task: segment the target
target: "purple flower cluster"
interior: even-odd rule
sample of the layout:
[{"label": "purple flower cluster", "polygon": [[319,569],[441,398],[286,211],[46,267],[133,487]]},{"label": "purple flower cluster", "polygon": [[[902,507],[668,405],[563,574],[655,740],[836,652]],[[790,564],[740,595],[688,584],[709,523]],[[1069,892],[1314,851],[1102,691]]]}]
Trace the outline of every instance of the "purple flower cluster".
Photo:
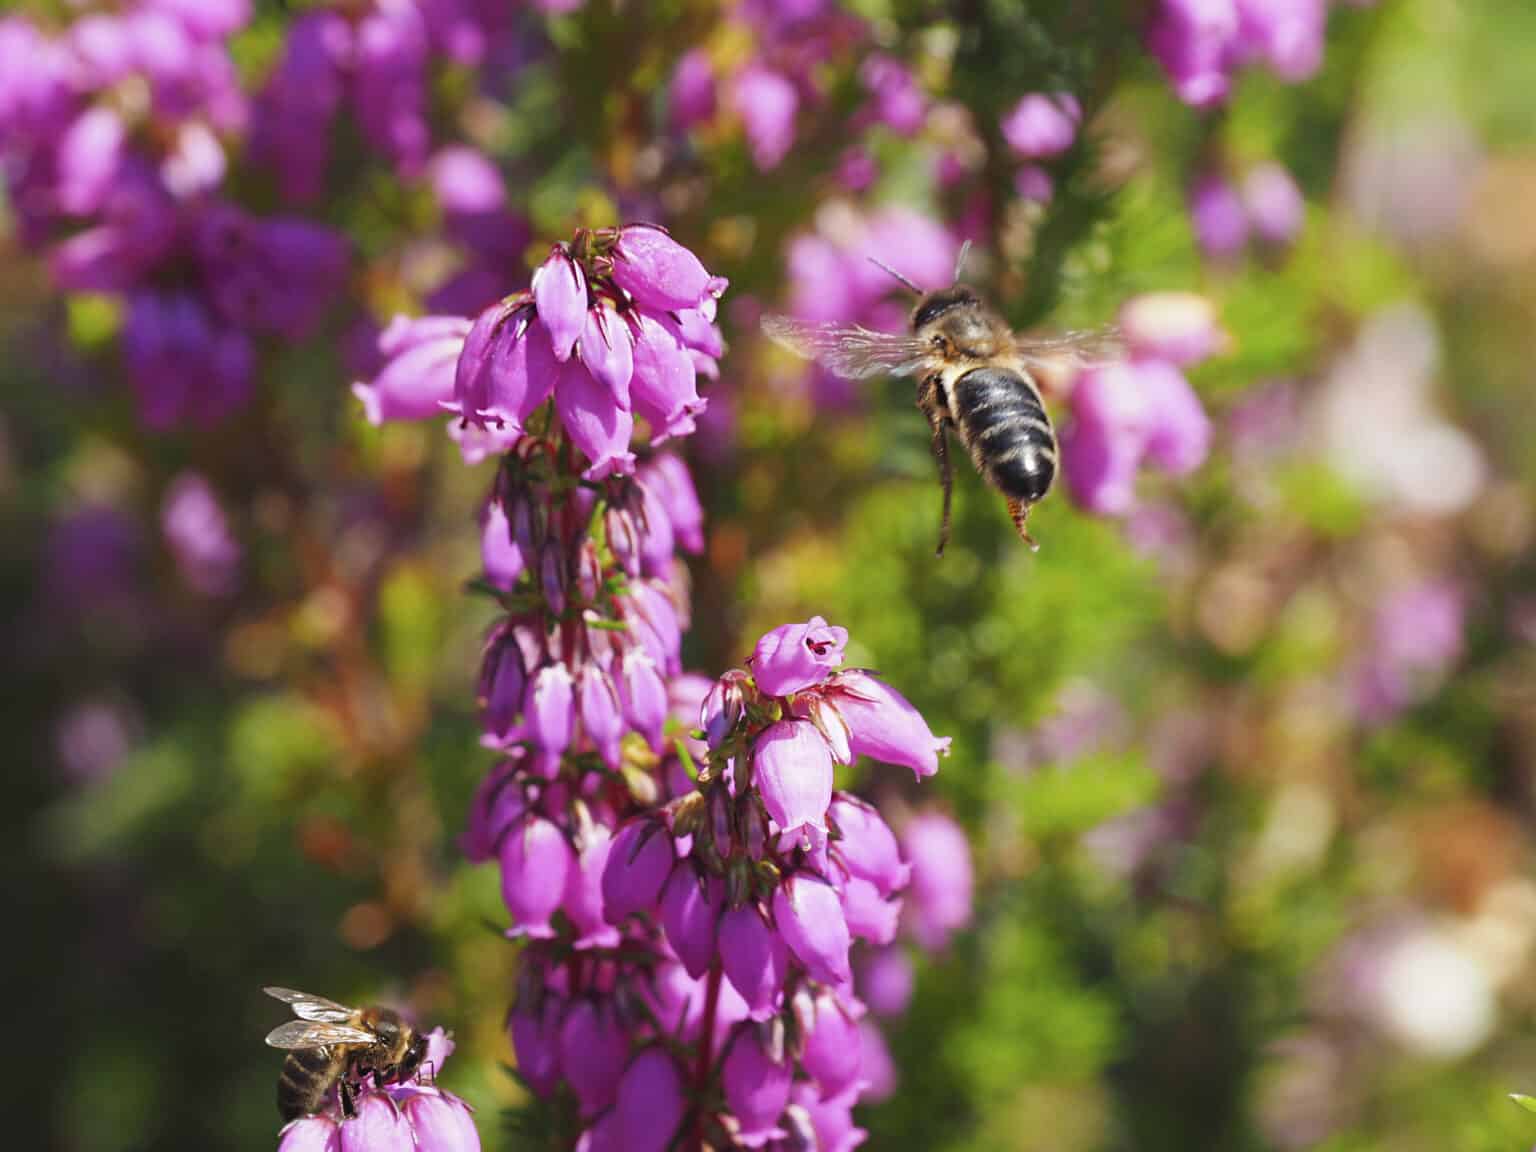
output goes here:
[{"label": "purple flower cluster", "polygon": [[1161,62],[1178,97],[1190,106],[1205,107],[1222,102],[1228,96],[1234,75],[1245,66],[1261,65],[1290,83],[1311,77],[1321,62],[1329,0],[1157,0],[1147,34],[1147,48]]},{"label": "purple flower cluster", "polygon": [[1054,192],[1054,183],[1048,171],[1037,162],[1061,155],[1070,149],[1076,139],[1082,120],[1082,108],[1077,98],[1068,92],[1054,93],[1031,93],[1024,96],[1003,119],[1000,126],[1003,138],[1015,155],[1026,162],[1015,172],[1015,189],[1022,199],[1048,203]]},{"label": "purple flower cluster", "polygon": [[706,403],[697,393],[698,376],[716,377],[723,341],[714,323],[716,300],[727,282],[709,274],[695,255],[656,226],[630,225],[621,228],[579,232],[571,243],[556,245],[536,273],[530,290],[500,300],[471,321],[441,316],[395,321],[380,339],[385,363],[372,380],[354,386],[372,421],[425,419],[446,408],[460,413],[459,436],[466,455],[507,448],[550,419],[542,411],[549,400],[568,443],[588,461],[581,474],[588,482],[633,473],[636,459],[630,449],[637,417],[644,421],[653,445],[691,433]]},{"label": "purple flower cluster", "polygon": [[[803,109],[825,102],[825,64],[868,36],[867,26],[831,0],[799,0],[788,4],[765,0],[741,0],[731,8],[723,37],[753,46],[747,59],[722,61],[700,47],[685,54],[676,67],[669,92],[672,126],[681,131],[710,128],[723,120],[741,127],[753,164],[763,172],[779,167],[794,143]],[[893,58],[875,56],[867,60],[860,78],[868,98],[855,119],[855,127],[884,123],[903,134],[911,134],[924,117],[925,100],[903,64]]]},{"label": "purple flower cluster", "polygon": [[[759,642],[746,670],[731,671],[712,685],[687,677],[674,682],[673,703],[696,706],[704,741],[676,733],[657,764],[654,717],[622,715],[594,726],[581,713],[581,696],[563,697],[570,729],[581,733],[561,763],[539,769],[541,731],[531,731],[521,751],[483,790],[466,847],[477,857],[498,856],[514,932],[529,938],[510,1026],[521,1074],[532,1091],[546,1096],[567,1084],[586,1127],[580,1148],[663,1151],[684,1130],[714,1147],[757,1147],[815,1140],[820,1148],[851,1148],[861,1138],[850,1112],[865,1085],[863,1004],[853,995],[850,950],[856,939],[887,946],[895,937],[909,871],[894,835],[872,806],[833,788],[833,766],[866,755],[931,775],[947,746],[900,695],[867,672],[840,668],[847,633],[817,618],[774,630]],[[621,728],[628,758],[615,774],[601,748]]]},{"label": "purple flower cluster", "polygon": [[252,387],[258,335],[294,338],[314,328],[346,276],[348,254],[342,239],[325,227],[297,219],[257,217],[221,198],[228,138],[243,131],[249,115],[226,41],[250,16],[247,3],[177,4],[139,0],[115,10],[82,14],[57,38],[46,35],[21,17],[0,21],[0,166],[25,244],[47,251],[53,280],[65,292],[111,294],[123,302],[122,339],[124,362],[146,424],[159,429],[187,421],[213,423],[244,403]]},{"label": "purple flower cluster", "polygon": [[[481,1145],[470,1108],[459,1098],[433,1083],[414,1081],[377,1088],[365,1083],[356,1101],[357,1116],[342,1121],[327,1113],[304,1117],[284,1127],[278,1152],[479,1152]],[[429,1035],[427,1061],[438,1074],[455,1046],[440,1028]]]},{"label": "purple flower cluster", "polygon": [[1272,162],[1256,166],[1247,173],[1240,185],[1234,186],[1220,172],[1205,172],[1189,187],[1188,206],[1197,241],[1205,254],[1215,260],[1229,260],[1241,254],[1253,239],[1265,248],[1282,249],[1289,245],[1301,230],[1305,217],[1305,200],[1291,175],[1282,165]]},{"label": "purple flower cluster", "polygon": [[1061,433],[1062,458],[1068,490],[1079,505],[1094,513],[1121,516],[1134,510],[1137,474],[1145,463],[1176,477],[1189,474],[1205,461],[1211,442],[1211,424],[1202,404],[1180,369],[1218,351],[1223,339],[1211,305],[1203,297],[1181,293],[1164,293],[1137,297],[1123,307],[1119,323],[1130,355],[1125,360],[1089,366],[1076,378],[1069,400],[1069,417]]}]

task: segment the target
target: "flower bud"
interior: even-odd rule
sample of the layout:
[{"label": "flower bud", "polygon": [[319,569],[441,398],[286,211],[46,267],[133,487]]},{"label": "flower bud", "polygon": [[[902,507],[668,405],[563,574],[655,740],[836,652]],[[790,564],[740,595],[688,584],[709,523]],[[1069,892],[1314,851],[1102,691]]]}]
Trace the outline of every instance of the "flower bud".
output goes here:
[{"label": "flower bud", "polygon": [[594,825],[587,829],[582,846],[574,866],[568,874],[561,907],[579,934],[574,946],[578,949],[616,946],[620,941],[619,933],[605,920],[602,882],[614,838],[609,829],[601,825]]},{"label": "flower bud", "polygon": [[895,937],[901,908],[900,900],[886,900],[874,885],[860,877],[849,877],[841,891],[841,908],[851,935],[882,946],[890,943]]},{"label": "flower bud", "polygon": [[634,411],[651,426],[653,444],[659,444],[674,436],[686,435],[695,430],[694,418],[706,407],[697,390],[697,370],[673,322],[668,318],[659,318],[637,310],[629,314],[634,343],[634,367],[629,389]]},{"label": "flower bud", "polygon": [[509,935],[548,938],[555,934],[548,920],[564,899],[570,872],[576,868],[575,853],[562,831],[543,816],[528,815],[504,837],[500,852],[502,895],[513,921]]},{"label": "flower bud", "polygon": [[857,1082],[862,1068],[862,1049],[856,1015],[846,1009],[835,994],[828,990],[823,990],[815,997],[813,1018],[805,1036],[801,1060],[804,1069],[819,1085],[821,1095],[826,1098],[838,1096]]},{"label": "flower bud", "polygon": [[950,934],[970,923],[972,908],[972,869],[969,845],[962,829],[951,818],[936,812],[927,812],[912,819],[902,833],[902,845],[913,870],[907,898],[908,926],[920,945],[930,951],[940,951],[947,945]]},{"label": "flower bud", "polygon": [[810,1084],[799,1084],[792,1094],[793,1104],[791,1110],[799,1109],[803,1110],[812,1128],[817,1152],[850,1152],[865,1142],[868,1133],[854,1124],[851,1110],[858,1094],[850,1092],[833,1097],[816,1093]]},{"label": "flower bud", "polygon": [[567,1080],[576,1096],[582,1117],[591,1117],[609,1107],[615,1099],[628,1054],[628,1039],[611,1007],[585,999],[577,999],[566,1010],[560,1034],[560,1058]]},{"label": "flower bud", "polygon": [[471,1112],[465,1104],[455,1096],[443,1091],[419,1091],[406,1096],[401,1107],[408,1124],[414,1133],[416,1152],[479,1152],[481,1145]]},{"label": "flower bud", "polygon": [[551,661],[538,670],[528,687],[525,702],[526,734],[536,750],[535,771],[547,779],[553,779],[558,773],[562,755],[571,742],[574,713],[572,675],[563,663]]},{"label": "flower bud", "polygon": [[877,1014],[886,1017],[899,1017],[905,1013],[910,1003],[915,981],[911,960],[905,950],[899,947],[887,947],[871,952],[865,952],[858,967],[857,984],[860,996],[870,1009]]},{"label": "flower bud", "polygon": [[525,810],[523,794],[513,775],[518,766],[516,761],[508,759],[480,781],[471,805],[468,824],[461,840],[461,848],[466,858],[475,863],[487,861],[497,855],[501,838]]},{"label": "flower bud", "polygon": [[744,711],[744,682],[748,676],[739,670],[733,670],[721,677],[711,686],[703,701],[700,712],[700,727],[704,730],[706,742],[710,748],[717,748],[737,729]]},{"label": "flower bud", "polygon": [[760,639],[748,663],[760,691],[769,696],[784,696],[824,681],[830,671],[842,662],[847,636],[846,629],[829,625],[819,616],[805,623],[785,625],[771,631]]},{"label": "flower bud", "polygon": [[577,677],[577,701],[582,730],[597,750],[603,761],[612,770],[619,769],[621,752],[620,743],[625,730],[618,692],[609,674],[593,660],[582,665]]},{"label": "flower bud", "polygon": [[823,880],[804,874],[788,878],[773,894],[773,908],[776,925],[789,948],[815,981],[836,985],[846,984],[851,978],[848,955],[850,944],[849,930],[837,891]]},{"label": "flower bud", "polygon": [[472,325],[461,317],[431,316],[412,319],[397,316],[379,338],[379,349],[387,360],[371,381],[354,383],[352,391],[363,403],[368,422],[377,425],[388,421],[423,420],[441,416],[444,404],[456,398],[456,367]]},{"label": "flower bud", "polygon": [[609,307],[599,304],[588,309],[579,342],[580,356],[590,374],[607,388],[615,404],[622,410],[629,410],[631,379],[634,373],[634,340],[630,327]]},{"label": "flower bud", "polygon": [[1017,154],[1026,158],[1035,158],[1056,156],[1068,150],[1074,141],[1083,113],[1077,98],[1069,93],[1031,93],[1024,96],[1002,121],[1001,130],[1004,139]]},{"label": "flower bud", "polygon": [[772,1060],[761,1042],[758,1028],[743,1024],[737,1029],[722,1066],[722,1083],[727,1103],[739,1126],[736,1136],[737,1142],[749,1148],[758,1148],[785,1134],[777,1123],[788,1104],[793,1072],[788,1060]]},{"label": "flower bud", "polygon": [[1300,231],[1305,221],[1306,205],[1301,192],[1290,173],[1282,164],[1272,162],[1257,166],[1247,174],[1242,183],[1242,199],[1256,234],[1262,242],[1279,247],[1290,244]]},{"label": "flower bud", "polygon": [[906,699],[882,681],[862,670],[853,670],[837,676],[831,698],[848,727],[850,750],[856,756],[863,755],[891,764],[911,768],[919,779],[937,773],[939,755],[948,755],[950,738],[936,738],[924,719]]},{"label": "flower bud", "polygon": [[341,1152],[415,1152],[415,1143],[410,1126],[389,1097],[381,1092],[362,1093],[357,1103],[357,1115],[341,1125],[339,1146]]},{"label": "flower bud", "polygon": [[501,738],[507,737],[522,710],[527,681],[525,655],[515,627],[500,629],[487,648],[482,664],[478,693],[482,726],[486,732]]},{"label": "flower bud", "polygon": [[675,1060],[662,1047],[652,1046],[639,1053],[626,1068],[618,1086],[615,1109],[623,1152],[663,1152],[670,1147],[686,1112],[683,1075]]},{"label": "flower bud", "polygon": [[884,897],[905,888],[910,875],[910,869],[901,858],[895,836],[873,806],[847,793],[839,792],[834,795],[829,814],[841,836],[833,844],[838,858],[850,874],[871,882]]},{"label": "flower bud", "polygon": [[[481,542],[482,565],[487,582],[503,591],[511,591],[526,566],[528,553],[524,549],[531,541],[516,538],[513,527],[499,501],[493,500],[487,504],[482,519]],[[526,506],[520,502],[519,518],[527,524]]]},{"label": "flower bud", "polygon": [[586,282],[581,269],[563,245],[556,245],[545,262],[534,274],[531,286],[538,317],[549,336],[555,358],[563,363],[568,360],[585,325],[588,303]]},{"label": "flower bud", "polygon": [[668,942],[690,975],[696,979],[702,978],[715,958],[717,925],[723,902],[723,886],[718,878],[707,874],[701,875],[690,861],[682,860],[675,865],[661,897],[661,918]]},{"label": "flower bud", "polygon": [[592,463],[582,474],[585,480],[596,481],[615,475],[628,475],[633,471],[635,458],[628,448],[633,429],[633,418],[627,410],[621,409],[608,389],[598,382],[578,359],[571,359],[561,368],[555,387],[556,410],[562,425],[577,447]]},{"label": "flower bud", "polygon": [[831,801],[833,777],[833,765],[830,751],[825,740],[807,720],[786,720],[771,725],[758,736],[752,748],[753,779],[769,813],[783,832],[794,832],[806,826],[824,830],[826,813]]},{"label": "flower bud", "polygon": [[655,911],[663,888],[672,870],[674,858],[671,838],[659,824],[652,820],[638,819],[626,823],[619,831],[610,850],[602,881],[605,919],[616,926],[630,915],[641,912],[650,914]]},{"label": "flower bud", "polygon": [[625,718],[631,727],[643,736],[653,751],[661,751],[662,737],[668,711],[665,685],[652,659],[642,649],[634,648],[624,653],[620,668],[619,691]]},{"label": "flower bud", "polygon": [[613,280],[641,306],[663,312],[696,307],[711,292],[711,278],[695,254],[671,238],[667,232],[654,225],[629,225],[621,229],[613,253]]},{"label": "flower bud", "polygon": [[773,1015],[780,997],[787,968],[787,954],[783,943],[753,904],[746,904],[725,910],[719,922],[718,939],[724,974],[746,1003],[752,1020],[765,1020]]},{"label": "flower bud", "polygon": [[517,1071],[534,1094],[543,1097],[550,1095],[561,1080],[561,1067],[559,1039],[565,1003],[561,996],[547,992],[536,999],[520,997],[509,1017],[511,1039],[517,1062]]},{"label": "flower bud", "polygon": [[1119,322],[1124,339],[1136,356],[1182,365],[1192,364],[1204,359],[1220,348],[1226,336],[1217,323],[1215,307],[1209,299],[1199,294],[1187,292],[1159,292],[1140,295],[1130,300],[1120,309]]},{"label": "flower bud", "polygon": [[340,1146],[339,1125],[327,1116],[313,1115],[303,1117],[287,1125],[282,1131],[278,1152],[338,1152]]}]

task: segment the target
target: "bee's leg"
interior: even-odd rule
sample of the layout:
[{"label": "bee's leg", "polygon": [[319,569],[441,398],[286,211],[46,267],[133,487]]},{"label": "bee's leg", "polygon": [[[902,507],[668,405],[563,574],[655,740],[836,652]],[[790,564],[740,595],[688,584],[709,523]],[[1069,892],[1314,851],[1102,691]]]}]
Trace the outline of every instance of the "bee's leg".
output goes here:
[{"label": "bee's leg", "polygon": [[344,1119],[354,1119],[358,1115],[354,1101],[355,1088],[344,1078],[339,1081],[339,1093]]},{"label": "bee's leg", "polygon": [[1031,505],[1025,501],[1013,499],[1008,499],[1007,504],[1010,515],[1020,538],[1032,551],[1039,551],[1039,545],[1030,534],[1027,529],[1027,519]]},{"label": "bee's leg", "polygon": [[947,447],[947,422],[936,378],[929,378],[919,389],[918,403],[929,421],[932,433],[932,451],[939,468],[943,497],[941,526],[936,556],[942,557],[949,539],[951,530],[952,474]]}]

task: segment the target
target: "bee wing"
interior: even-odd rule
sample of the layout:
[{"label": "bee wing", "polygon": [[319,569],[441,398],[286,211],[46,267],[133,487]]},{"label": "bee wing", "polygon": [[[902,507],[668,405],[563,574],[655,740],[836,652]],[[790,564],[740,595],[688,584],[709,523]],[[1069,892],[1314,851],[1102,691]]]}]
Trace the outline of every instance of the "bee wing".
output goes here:
[{"label": "bee wing", "polygon": [[1124,355],[1124,345],[1119,328],[1111,325],[1095,329],[1073,330],[1047,335],[1015,337],[1016,353],[1027,362],[1037,365],[1049,366],[1065,361],[1081,364],[1094,361],[1121,359]]},{"label": "bee wing", "polygon": [[300,1020],[291,1020],[270,1031],[265,1040],[266,1044],[275,1048],[290,1050],[310,1049],[340,1045],[373,1044],[377,1038],[369,1031],[347,1025]]},{"label": "bee wing", "polygon": [[769,315],[762,320],[762,331],[772,340],[800,356],[813,360],[837,375],[849,379],[860,379],[881,375],[907,375],[916,370],[922,361],[933,354],[933,346],[910,335],[883,333],[852,325],[808,323],[779,315]]},{"label": "bee wing", "polygon": [[264,992],[274,998],[290,1005],[295,1015],[303,1020],[334,1023],[343,1023],[355,1015],[356,1010],[321,997],[280,987],[265,987]]}]

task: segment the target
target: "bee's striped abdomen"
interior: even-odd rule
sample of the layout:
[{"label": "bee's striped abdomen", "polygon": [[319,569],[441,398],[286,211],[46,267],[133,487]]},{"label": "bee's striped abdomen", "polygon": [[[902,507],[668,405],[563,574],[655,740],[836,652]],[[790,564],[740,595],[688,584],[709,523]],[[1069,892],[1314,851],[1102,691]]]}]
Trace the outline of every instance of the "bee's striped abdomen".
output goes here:
[{"label": "bee's striped abdomen", "polygon": [[284,1061],[277,1088],[277,1100],[280,1113],[285,1122],[320,1111],[324,1103],[325,1097],[335,1079],[336,1059],[331,1050],[326,1048],[290,1050]]},{"label": "bee's striped abdomen", "polygon": [[1028,504],[1040,501],[1050,489],[1056,470],[1056,439],[1036,389],[1022,374],[1010,368],[981,367],[960,375],[949,388],[949,408],[975,465],[1005,497]]}]

